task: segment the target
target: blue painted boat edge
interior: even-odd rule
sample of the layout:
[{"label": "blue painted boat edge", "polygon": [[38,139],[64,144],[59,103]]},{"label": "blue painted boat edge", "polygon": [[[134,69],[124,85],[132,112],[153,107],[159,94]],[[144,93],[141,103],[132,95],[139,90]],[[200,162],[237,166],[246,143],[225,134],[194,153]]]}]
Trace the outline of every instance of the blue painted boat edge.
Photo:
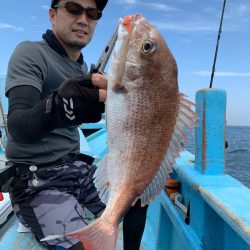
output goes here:
[{"label": "blue painted boat edge", "polygon": [[[230,176],[226,175],[218,176],[208,175],[203,175],[194,169],[194,164],[190,163],[194,157],[190,152],[184,151],[178,159],[174,169],[181,183],[185,183],[212,208],[223,221],[232,228],[232,229],[246,244],[250,246],[250,215],[248,211],[250,211],[250,205],[249,200],[250,194],[250,190],[238,181]],[[148,250],[172,249],[157,243],[162,240],[159,235],[162,229],[159,225],[155,226],[152,224],[160,224],[159,220],[160,214],[163,212],[167,214],[173,228],[168,225],[169,230],[168,234],[173,234],[169,232],[174,230],[182,244],[183,249],[195,249],[195,250],[204,249],[204,244],[198,236],[196,231],[192,227],[184,222],[184,215],[170,200],[164,190],[150,206],[149,211],[152,207],[153,212],[148,214],[146,228],[142,239],[143,249]],[[232,197],[224,194],[232,193],[234,189],[234,194],[238,193]],[[160,206],[165,211],[157,211],[156,206]],[[241,197],[241,204],[238,203],[239,197]],[[221,192],[223,188],[225,192]],[[153,223],[151,219],[155,220]]]},{"label": "blue painted boat edge", "polygon": [[[149,207],[148,216],[145,229],[142,240],[142,245],[144,250],[152,250],[175,249],[189,250],[192,249],[199,250],[203,249],[202,243],[195,233],[193,229],[189,226],[185,224],[183,214],[177,208],[170,200],[166,194],[164,190]],[[176,233],[179,241],[179,245],[175,244],[170,241],[173,230]],[[167,223],[164,219],[162,221],[158,221],[164,212],[171,222]],[[154,215],[154,222],[152,222],[152,215]],[[162,226],[163,222],[165,225],[165,230]],[[153,223],[158,224],[153,227]],[[159,211],[163,209],[165,211]],[[172,246],[175,245],[175,248]],[[158,212],[155,211],[158,210]]]},{"label": "blue painted boat edge", "polygon": [[[235,232],[240,235],[243,240],[247,242],[248,245],[250,245],[250,214],[246,211],[250,211],[250,190],[245,186],[237,180],[232,177],[228,175],[204,175],[195,170],[194,166],[185,164],[190,160],[191,155],[188,151],[181,153],[181,158],[178,158],[174,169],[178,175],[181,182],[184,182],[202,197],[203,200],[216,211],[217,214],[229,225],[230,225]],[[241,198],[239,201],[239,196]]]}]

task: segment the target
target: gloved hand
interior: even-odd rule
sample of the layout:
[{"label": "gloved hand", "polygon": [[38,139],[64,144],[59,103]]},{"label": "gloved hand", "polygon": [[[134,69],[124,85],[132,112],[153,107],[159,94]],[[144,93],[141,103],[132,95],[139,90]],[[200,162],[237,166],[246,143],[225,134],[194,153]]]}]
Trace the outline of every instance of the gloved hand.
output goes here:
[{"label": "gloved hand", "polygon": [[105,110],[104,106],[104,102],[106,98],[107,80],[105,76],[97,74],[90,74],[85,76],[72,78],[64,81],[54,92],[51,98],[52,113],[54,113],[57,120],[61,120],[61,125],[78,125],[82,123],[86,123],[97,122],[101,119],[101,115]]}]

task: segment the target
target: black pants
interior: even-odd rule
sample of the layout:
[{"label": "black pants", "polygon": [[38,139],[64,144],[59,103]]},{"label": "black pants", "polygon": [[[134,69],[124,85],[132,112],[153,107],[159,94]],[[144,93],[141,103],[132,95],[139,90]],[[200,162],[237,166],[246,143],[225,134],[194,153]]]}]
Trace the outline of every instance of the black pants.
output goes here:
[{"label": "black pants", "polygon": [[146,219],[146,215],[148,206],[142,207],[141,206],[140,199],[135,205],[131,207],[125,216],[123,220],[123,235],[124,241],[123,239],[124,250],[139,250],[142,236],[143,235]]}]

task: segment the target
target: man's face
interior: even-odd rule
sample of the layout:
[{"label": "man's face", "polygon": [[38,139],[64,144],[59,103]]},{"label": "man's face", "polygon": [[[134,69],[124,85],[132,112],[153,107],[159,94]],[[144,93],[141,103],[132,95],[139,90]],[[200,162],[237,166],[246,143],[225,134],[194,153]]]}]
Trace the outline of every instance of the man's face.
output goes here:
[{"label": "man's face", "polygon": [[[68,13],[66,9],[61,7],[54,9],[50,9],[50,20],[53,26],[53,30],[56,36],[63,46],[69,49],[73,49],[80,50],[88,44],[92,38],[97,21],[96,20],[92,20],[87,17],[85,13],[84,13],[79,16],[75,16]],[[96,4],[94,0],[62,0],[58,2],[60,5],[69,2],[73,2],[78,4],[85,8],[96,8]]]}]

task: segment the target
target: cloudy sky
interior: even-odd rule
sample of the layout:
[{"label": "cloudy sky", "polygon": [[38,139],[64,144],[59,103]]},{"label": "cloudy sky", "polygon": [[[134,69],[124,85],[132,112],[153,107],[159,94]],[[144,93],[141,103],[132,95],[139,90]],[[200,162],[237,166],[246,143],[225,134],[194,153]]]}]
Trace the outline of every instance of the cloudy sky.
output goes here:
[{"label": "cloudy sky", "polygon": [[[118,18],[139,12],[146,17],[162,34],[175,57],[179,68],[179,85],[180,91],[185,93],[194,101],[196,91],[209,86],[211,72],[223,3],[223,0],[154,0],[110,0],[102,18],[99,22],[92,42],[83,52],[88,65],[96,62],[104,47],[118,24]],[[250,117],[249,113],[250,101],[250,0],[228,0],[226,6],[218,56],[215,76],[213,84],[214,88],[226,89],[227,95],[227,124],[232,125],[250,125]],[[1,0],[0,15],[0,75],[6,74],[9,57],[18,43],[24,40],[39,40],[46,29],[51,27],[48,17],[48,12],[50,0]]]}]

